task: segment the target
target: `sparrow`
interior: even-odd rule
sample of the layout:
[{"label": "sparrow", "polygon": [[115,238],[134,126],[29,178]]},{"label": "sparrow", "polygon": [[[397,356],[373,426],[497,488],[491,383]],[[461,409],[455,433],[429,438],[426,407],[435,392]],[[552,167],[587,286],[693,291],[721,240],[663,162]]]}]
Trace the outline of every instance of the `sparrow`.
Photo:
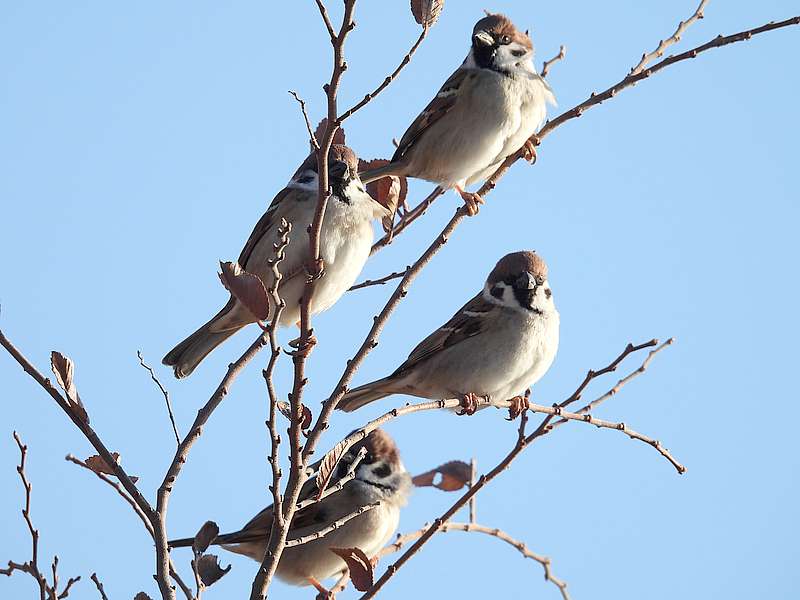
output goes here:
[{"label": "sparrow", "polygon": [[508,254],[499,261],[489,275],[482,290],[466,304],[446,323],[416,346],[407,359],[389,376],[361,386],[346,393],[336,408],[349,412],[392,394],[405,394],[433,400],[460,398],[474,403],[476,395],[496,400],[508,400],[517,397],[541,378],[551,365],[556,355],[559,338],[559,317],[548,280],[547,266],[540,256],[529,250]]},{"label": "sparrow", "polygon": [[[334,484],[345,476],[363,446],[367,453],[355,469],[355,477],[346,483],[342,489],[296,512],[289,528],[288,540],[306,536],[322,529],[362,507],[380,501],[380,505],[348,521],[323,537],[298,546],[287,547],[280,558],[276,573],[281,580],[294,585],[314,585],[321,589],[320,581],[338,573],[346,567],[344,561],[329,549],[358,547],[369,557],[373,557],[390,539],[398,527],[400,510],[406,503],[411,487],[411,479],[399,457],[398,450],[392,438],[382,430],[376,429],[363,440],[353,445],[340,461],[330,485]],[[266,551],[273,515],[273,508],[271,504],[255,516],[239,531],[217,536],[212,544],[261,562]],[[299,497],[300,502],[313,497],[318,493],[314,477],[305,482]],[[171,548],[191,546],[195,538],[185,538],[167,542]]]},{"label": "sparrow", "polygon": [[[324,266],[323,276],[317,283],[310,307],[311,313],[316,314],[332,306],[355,281],[369,256],[374,235],[371,220],[389,215],[389,211],[367,194],[357,171],[358,159],[351,149],[342,145],[333,145],[329,153],[328,173],[332,195],[327,204],[320,236],[320,253]],[[268,261],[274,256],[274,245],[280,238],[279,229],[283,219],[292,224],[292,234],[279,267],[282,277],[278,293],[286,305],[281,314],[280,326],[299,322],[301,300],[307,276],[305,267],[310,257],[307,230],[314,218],[318,195],[317,156],[312,152],[297,170],[287,185],[275,196],[267,210],[255,226],[238,259],[239,265],[246,271],[260,277],[268,290],[275,279]],[[175,376],[181,378],[188,376],[211,351],[240,329],[257,320],[232,294],[226,305],[205,324],[169,352],[162,360],[163,364],[173,367]]]},{"label": "sparrow", "polygon": [[389,175],[415,177],[436,183],[444,190],[453,188],[461,195],[473,215],[482,200],[479,195],[466,192],[465,187],[490,176],[508,156],[525,146],[529,159],[535,158],[535,150],[529,139],[546,119],[547,103],[556,104],[552,90],[533,65],[534,49],[528,33],[520,32],[508,18],[501,14],[489,14],[474,25],[470,51],[460,67],[448,78],[435,97],[416,118],[402,137],[389,165],[362,172],[361,177],[365,184]]}]

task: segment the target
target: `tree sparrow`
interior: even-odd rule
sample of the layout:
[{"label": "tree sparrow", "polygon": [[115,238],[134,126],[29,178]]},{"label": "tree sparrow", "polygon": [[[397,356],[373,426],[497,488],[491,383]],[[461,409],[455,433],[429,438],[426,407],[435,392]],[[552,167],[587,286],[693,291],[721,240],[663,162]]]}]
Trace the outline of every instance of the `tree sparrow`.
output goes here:
[{"label": "tree sparrow", "polygon": [[[320,254],[324,262],[324,276],[318,281],[310,307],[313,315],[331,307],[354,282],[369,256],[373,237],[372,219],[385,217],[389,212],[367,194],[357,172],[357,157],[349,147],[334,144],[329,153],[329,180],[333,195],[327,205],[320,237]],[[313,220],[318,198],[317,156],[313,152],[301,165],[285,188],[276,195],[266,212],[257,223],[238,259],[239,266],[260,278],[268,289],[273,283],[273,274],[268,261],[274,254],[274,244],[280,239],[278,230],[283,219],[293,224],[293,231],[280,266],[282,277],[278,295],[287,303],[281,315],[280,325],[289,325],[299,320],[301,300],[306,280],[305,267],[309,259],[309,246],[306,231]],[[227,304],[209,321],[168,353],[161,362],[173,367],[176,378],[187,377],[211,351],[240,329],[257,319],[232,295]]]},{"label": "tree sparrow", "polygon": [[[281,556],[276,573],[279,578],[293,585],[318,585],[319,581],[331,577],[345,568],[344,561],[328,549],[359,547],[368,557],[372,557],[387,543],[398,527],[401,507],[405,505],[411,488],[411,479],[400,459],[397,447],[391,437],[381,429],[373,430],[363,441],[352,446],[339,463],[331,485],[345,476],[362,446],[368,451],[355,470],[355,478],[347,482],[342,489],[295,513],[289,531],[288,540],[309,535],[354,512],[359,508],[380,501],[380,505],[348,521],[323,537],[301,545],[286,548]],[[239,531],[218,536],[212,543],[261,562],[266,551],[274,508],[270,506],[260,512]],[[317,494],[315,479],[311,477],[303,486],[299,500],[305,500]],[[194,537],[167,542],[173,548],[192,545]]]},{"label": "tree sparrow", "polygon": [[444,189],[455,188],[473,212],[482,201],[479,195],[465,192],[464,188],[491,175],[503,160],[525,145],[530,157],[535,157],[534,145],[526,143],[546,119],[546,102],[555,103],[555,98],[549,85],[537,73],[533,64],[534,50],[529,34],[520,32],[508,18],[500,14],[491,14],[477,22],[473,30],[471,48],[465,60],[443,85],[436,96],[408,128],[388,165],[361,173],[361,178],[366,183],[390,175],[416,177],[436,183]]},{"label": "tree sparrow", "polygon": [[389,376],[354,389],[346,393],[336,408],[349,412],[369,403],[392,394],[406,394],[429,399],[461,398],[467,400],[479,396],[497,400],[507,400],[521,393],[541,378],[551,365],[556,355],[559,338],[559,315],[555,307],[544,261],[532,251],[510,253],[500,260],[490,274],[483,289],[447,322],[418,345],[403,364]]}]

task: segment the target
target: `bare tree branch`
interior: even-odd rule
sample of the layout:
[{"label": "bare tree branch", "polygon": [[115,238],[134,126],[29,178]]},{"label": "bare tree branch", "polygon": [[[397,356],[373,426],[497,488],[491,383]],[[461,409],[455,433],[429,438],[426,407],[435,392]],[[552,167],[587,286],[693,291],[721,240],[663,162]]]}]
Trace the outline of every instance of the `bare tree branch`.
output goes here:
[{"label": "bare tree branch", "polygon": [[566,55],[566,48],[563,44],[560,47],[559,53],[550,59],[543,62],[542,70],[540,74],[542,78],[546,78],[552,65],[560,61],[565,59]]},{"label": "bare tree branch", "polygon": [[351,286],[348,291],[351,291],[377,285],[383,285],[392,280],[404,276],[410,268],[408,265],[405,270],[395,272],[375,280],[369,280],[369,279]]},{"label": "bare tree branch", "polygon": [[302,545],[321,538],[338,529],[349,521],[379,506],[382,502],[378,501],[371,504],[360,507],[349,514],[333,522],[324,528],[305,536],[289,539],[285,543],[285,548]]},{"label": "bare tree branch", "polygon": [[400,72],[411,60],[416,51],[428,34],[429,27],[424,26],[417,40],[403,58],[398,66],[391,74],[387,76],[379,86],[371,92],[366,94],[363,99],[338,117],[338,121],[341,123],[366,105],[391,84],[394,79],[398,76]]},{"label": "bare tree branch", "polygon": [[166,406],[177,444],[180,445],[180,436],[177,428],[172,409],[168,391],[166,389],[159,380],[150,366],[145,363],[141,351],[137,351],[137,355],[140,364],[144,369],[148,371],[152,380],[158,387],[164,397]]},{"label": "bare tree branch", "polygon": [[101,597],[101,600],[109,600],[104,590],[104,586],[100,581],[96,573],[92,573],[91,578],[95,585]]},{"label": "bare tree branch", "polygon": [[686,20],[680,22],[676,30],[670,37],[660,41],[657,48],[652,52],[643,54],[639,63],[631,69],[630,74],[634,75],[641,72],[653,59],[661,58],[668,47],[679,42],[684,32],[696,21],[704,18],[703,12],[709,0],[701,0],[701,1],[694,13]]},{"label": "bare tree branch", "polygon": [[48,584],[46,575],[41,572],[38,562],[39,554],[39,531],[34,527],[31,516],[31,494],[32,486],[25,472],[28,447],[21,440],[21,439],[15,430],[13,436],[20,453],[20,461],[16,469],[21,481],[25,494],[25,499],[22,514],[31,538],[31,559],[27,562],[21,564],[9,559],[7,568],[0,568],[0,575],[10,576],[16,571],[27,573],[35,580],[39,588],[39,600],[56,600],[67,597],[73,584],[80,580],[80,576],[69,579],[62,591],[58,592],[59,583],[57,570],[59,558],[55,555],[51,567],[53,581],[51,585]]},{"label": "bare tree branch", "polygon": [[305,102],[295,91],[289,90],[289,94],[293,96],[295,100],[299,103],[301,111],[309,136],[310,141],[313,149],[318,151],[320,147],[311,125],[307,111]]},{"label": "bare tree branch", "polygon": [[[467,523],[447,522],[442,525],[438,532],[445,533],[456,531],[471,533],[479,533],[500,539],[518,550],[524,557],[529,558],[539,563],[543,567],[545,580],[554,584],[559,590],[564,600],[571,600],[567,590],[567,583],[552,573],[552,562],[550,558],[534,552],[528,548],[524,542],[517,540],[498,528],[492,528],[472,522]],[[398,535],[396,540],[381,550],[378,556],[383,557],[399,551],[410,542],[417,540],[424,534],[428,527],[428,525],[416,531],[402,535]]]}]

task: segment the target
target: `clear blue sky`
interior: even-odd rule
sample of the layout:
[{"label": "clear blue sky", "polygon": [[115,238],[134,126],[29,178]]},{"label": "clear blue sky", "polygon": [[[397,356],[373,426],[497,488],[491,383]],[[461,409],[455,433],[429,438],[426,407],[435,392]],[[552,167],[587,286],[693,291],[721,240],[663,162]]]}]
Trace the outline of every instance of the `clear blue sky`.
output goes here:
[{"label": "clear blue sky", "polygon": [[[656,360],[651,370],[596,413],[660,438],[690,469],[681,477],[651,449],[615,433],[574,424],[537,444],[478,499],[480,522],[505,529],[553,559],[554,572],[568,581],[574,599],[787,598],[797,593],[798,467],[794,423],[798,286],[797,117],[799,28],[789,28],[711,53],[669,69],[559,129],[541,145],[537,166],[516,165],[475,219],[464,223],[414,286],[354,383],[384,374],[479,288],[497,258],[517,248],[537,249],[548,261],[562,323],[560,355],[533,395],[545,405],[566,397],[588,368],[603,366],[629,341],[675,336],[679,342]],[[330,76],[330,51],[313,2],[273,2],[9,3],[0,8],[0,197],[2,201],[2,328],[45,371],[52,348],[75,359],[77,384],[95,426],[151,499],[175,447],[161,397],[136,362],[137,348],[151,364],[222,304],[226,296],[216,277],[217,259],[235,259],[254,222],[305,155],[308,146],[303,123],[288,88],[306,97],[314,121],[323,114],[321,83]],[[29,542],[21,517],[13,428],[31,445],[28,473],[34,484],[33,517],[42,534],[42,557],[60,554],[63,575],[98,572],[112,598],[130,598],[141,589],[154,596],[152,543],[128,507],[97,479],[63,460],[65,454],[89,455],[91,449],[50,399],[6,356],[0,356],[3,417],[0,440],[0,561],[27,559]],[[530,3],[520,0],[453,0],[412,63],[388,91],[346,125],[348,141],[362,157],[382,156],[466,54],[471,27],[485,8],[506,12],[535,38],[538,65],[565,43],[569,58],[554,67],[550,80],[564,110],[617,80],[695,7],[697,0]],[[189,535],[211,517],[225,530],[236,528],[268,502],[264,388],[258,363],[242,375],[198,442],[172,497],[170,534]],[[559,598],[536,565],[497,541],[455,533],[437,538],[386,587],[385,598],[434,597]],[[514,428],[494,410],[467,419],[445,414],[420,414],[391,424],[409,470],[417,473],[449,459],[476,456],[481,467],[491,467],[513,442]],[[343,105],[360,98],[392,69],[419,33],[403,2],[360,2],[342,90]],[[329,392],[391,287],[352,292],[314,323],[320,343],[310,361],[309,405]],[[689,30],[682,47],[797,13],[796,2],[767,0],[756,3],[710,2],[705,19]],[[256,335],[254,328],[223,346],[187,381],[175,382],[162,367],[183,432],[231,362]],[[429,242],[460,202],[452,193],[396,243],[367,263],[364,276],[378,276],[409,264]],[[456,497],[418,489],[402,519],[401,530],[414,529],[441,512]],[[244,597],[256,563],[223,553],[234,569],[207,597]],[[323,446],[390,406],[386,403],[338,419]],[[0,581],[3,598],[34,597],[32,582],[20,575]],[[279,586],[275,596],[310,599],[312,592]],[[292,383],[287,360],[276,379],[284,393]],[[73,591],[76,598],[97,597],[87,580]],[[412,201],[431,188],[414,183]],[[187,574],[186,551],[174,555]],[[591,387],[597,395],[616,379]]]}]

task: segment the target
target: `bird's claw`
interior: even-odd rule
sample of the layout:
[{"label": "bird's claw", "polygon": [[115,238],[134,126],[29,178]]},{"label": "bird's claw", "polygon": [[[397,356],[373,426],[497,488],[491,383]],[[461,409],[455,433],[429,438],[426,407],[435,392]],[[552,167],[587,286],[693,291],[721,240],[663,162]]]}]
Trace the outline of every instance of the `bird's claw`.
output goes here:
[{"label": "bird's claw", "polygon": [[455,187],[465,204],[468,216],[474,216],[478,214],[480,204],[484,204],[483,198],[477,193],[468,192],[459,187]]},{"label": "bird's claw", "polygon": [[461,401],[460,410],[455,412],[459,416],[467,415],[468,416],[474,415],[478,408],[478,396],[470,392],[462,396]]},{"label": "bird's claw", "polygon": [[510,399],[511,404],[508,409],[509,411],[509,416],[506,420],[513,421],[518,417],[526,410],[530,407],[528,396],[526,393],[526,396],[516,396]]},{"label": "bird's claw", "polygon": [[537,157],[536,146],[539,142],[538,138],[535,138],[535,141],[527,140],[523,146],[523,155],[526,161],[528,161],[532,165],[536,163]]},{"label": "bird's claw", "polygon": [[312,577],[307,577],[308,581],[318,592],[314,600],[335,600],[335,594],[331,591],[326,588],[316,579]]},{"label": "bird's claw", "polygon": [[289,354],[296,356],[308,357],[317,342],[312,330],[309,334],[308,338],[304,340],[302,336],[290,341],[289,344],[292,347],[297,349]]}]

